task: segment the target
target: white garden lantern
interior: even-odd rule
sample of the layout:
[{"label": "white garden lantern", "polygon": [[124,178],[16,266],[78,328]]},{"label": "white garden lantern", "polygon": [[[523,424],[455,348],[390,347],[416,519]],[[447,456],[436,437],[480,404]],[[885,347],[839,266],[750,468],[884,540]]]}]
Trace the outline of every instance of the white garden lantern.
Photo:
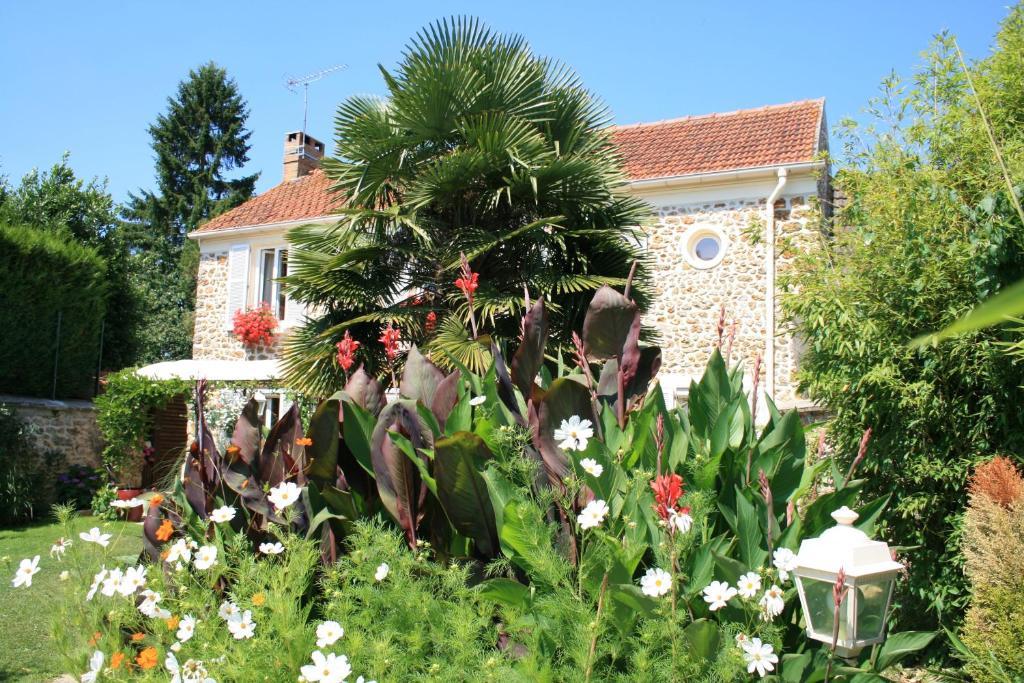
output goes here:
[{"label": "white garden lantern", "polygon": [[864,532],[852,526],[858,517],[856,512],[844,506],[831,514],[837,524],[816,538],[802,541],[797,558],[797,567],[794,573],[809,637],[832,646],[836,613],[833,589],[842,570],[845,575],[843,585],[847,588],[838,609],[838,638],[836,642],[836,654],[842,657],[854,657],[863,647],[884,641],[885,629],[895,578],[904,566],[893,560],[888,546],[885,542],[871,540]]}]

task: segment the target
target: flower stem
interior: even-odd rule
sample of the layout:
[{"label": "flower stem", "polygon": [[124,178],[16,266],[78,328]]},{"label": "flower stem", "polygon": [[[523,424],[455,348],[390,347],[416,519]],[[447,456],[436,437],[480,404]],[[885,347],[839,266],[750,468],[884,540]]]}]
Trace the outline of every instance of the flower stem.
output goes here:
[{"label": "flower stem", "polygon": [[592,674],[597,641],[600,634],[600,621],[603,609],[605,595],[609,579],[607,571],[603,577],[598,598],[597,611],[593,629],[594,629],[590,645],[585,672],[585,681],[590,681]]}]

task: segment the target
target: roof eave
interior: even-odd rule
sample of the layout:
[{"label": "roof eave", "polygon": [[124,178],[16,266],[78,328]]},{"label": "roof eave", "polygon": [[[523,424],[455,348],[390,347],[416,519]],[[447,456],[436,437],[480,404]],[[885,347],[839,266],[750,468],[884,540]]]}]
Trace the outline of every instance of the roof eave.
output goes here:
[{"label": "roof eave", "polygon": [[776,175],[779,169],[784,168],[791,172],[816,171],[826,167],[826,162],[821,159],[801,162],[783,163],[747,168],[651,178],[629,181],[627,187],[634,190],[642,191],[646,189],[712,184],[748,180]]},{"label": "roof eave", "polygon": [[209,230],[198,229],[186,234],[189,239],[197,240],[229,236],[245,235],[263,232],[271,232],[309,224],[321,224],[335,222],[340,218],[336,215],[322,216],[260,224],[247,225],[228,228]]}]

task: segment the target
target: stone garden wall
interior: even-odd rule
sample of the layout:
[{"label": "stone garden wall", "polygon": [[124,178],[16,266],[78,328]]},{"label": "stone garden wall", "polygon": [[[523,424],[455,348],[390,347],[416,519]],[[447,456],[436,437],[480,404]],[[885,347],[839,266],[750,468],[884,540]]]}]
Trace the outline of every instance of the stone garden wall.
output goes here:
[{"label": "stone garden wall", "polygon": [[55,451],[64,455],[67,465],[77,464],[95,467],[100,465],[100,453],[104,445],[96,421],[96,413],[94,405],[90,401],[70,400],[64,401],[2,395],[0,403],[14,410],[17,416],[32,429],[34,443],[38,452]]}]

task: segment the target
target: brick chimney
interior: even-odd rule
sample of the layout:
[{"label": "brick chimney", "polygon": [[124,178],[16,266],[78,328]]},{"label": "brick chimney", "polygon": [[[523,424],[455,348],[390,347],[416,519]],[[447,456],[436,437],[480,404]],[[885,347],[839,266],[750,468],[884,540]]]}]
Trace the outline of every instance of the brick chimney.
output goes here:
[{"label": "brick chimney", "polygon": [[290,132],[285,135],[284,150],[283,181],[288,182],[309,174],[318,167],[324,154],[324,144],[309,135],[302,132]]}]

